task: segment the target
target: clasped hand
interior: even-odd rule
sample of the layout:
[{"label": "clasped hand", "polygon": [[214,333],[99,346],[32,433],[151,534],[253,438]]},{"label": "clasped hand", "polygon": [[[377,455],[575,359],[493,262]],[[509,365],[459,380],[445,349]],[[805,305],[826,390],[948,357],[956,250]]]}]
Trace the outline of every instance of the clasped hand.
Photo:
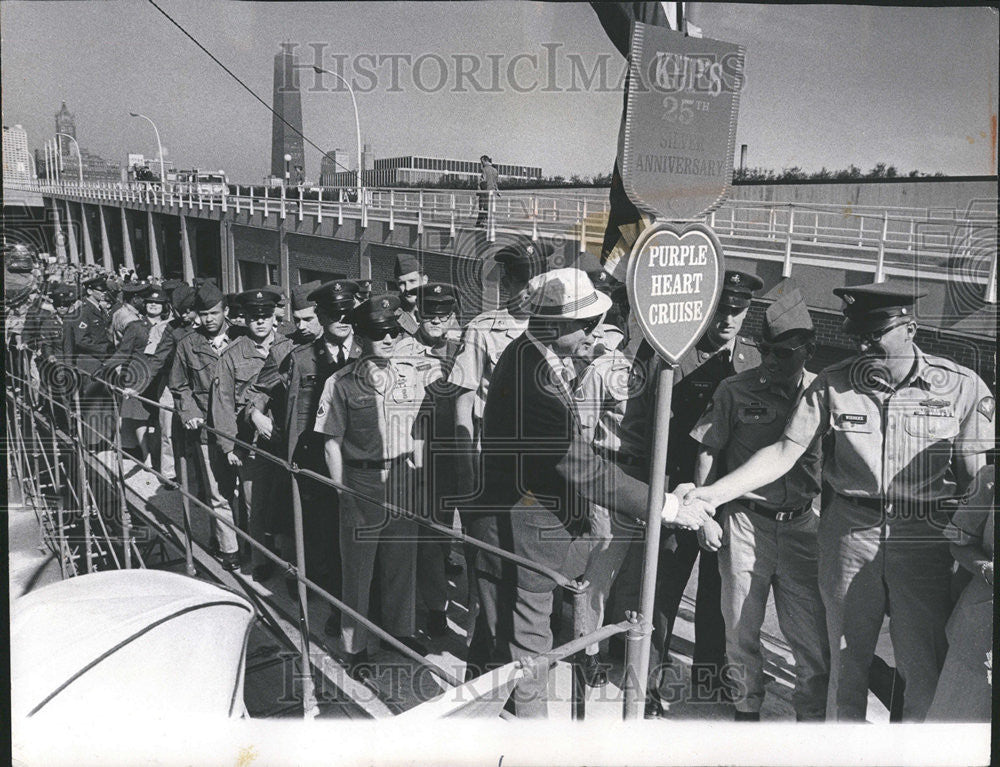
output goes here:
[{"label": "clasped hand", "polygon": [[676,515],[673,519],[664,518],[664,523],[674,527],[690,530],[700,530],[710,523],[718,527],[714,522],[715,507],[701,487],[697,488],[691,483],[684,483],[677,486],[671,494],[677,498],[679,505]]}]

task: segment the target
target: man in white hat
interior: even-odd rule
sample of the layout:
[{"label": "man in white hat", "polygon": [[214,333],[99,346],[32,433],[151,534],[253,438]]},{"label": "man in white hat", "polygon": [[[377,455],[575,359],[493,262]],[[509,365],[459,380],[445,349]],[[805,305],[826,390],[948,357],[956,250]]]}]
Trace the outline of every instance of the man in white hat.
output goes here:
[{"label": "man in white hat", "polygon": [[[494,370],[484,412],[482,442],[484,489],[479,506],[505,511],[499,516],[501,545],[523,557],[557,572],[564,565],[580,519],[584,519],[590,503],[597,503],[614,512],[638,519],[645,518],[648,484],[629,476],[594,451],[584,437],[573,393],[576,375],[574,358],[612,305],[609,297],[597,291],[587,274],[575,268],[561,268],[538,275],[529,284],[531,315],[526,332],[507,347]],[[509,566],[505,572],[498,633],[498,655],[507,647],[511,658],[526,658],[552,649],[551,618],[556,582],[546,575],[522,566]],[[680,486],[674,495],[664,495],[662,523],[694,530],[702,528],[714,511],[709,505],[684,504],[679,500],[690,486]],[[545,668],[521,683],[514,695],[517,716],[543,717],[547,714]]]}]

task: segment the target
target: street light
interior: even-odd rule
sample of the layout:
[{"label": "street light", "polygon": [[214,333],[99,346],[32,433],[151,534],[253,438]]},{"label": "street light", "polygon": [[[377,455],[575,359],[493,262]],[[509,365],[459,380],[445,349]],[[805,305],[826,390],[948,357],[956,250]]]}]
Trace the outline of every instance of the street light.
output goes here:
[{"label": "street light", "polygon": [[355,117],[356,127],[357,151],[357,173],[358,203],[362,205],[362,157],[360,127],[358,108],[354,91],[350,84],[339,74],[314,66],[314,72],[318,74],[328,74],[335,77],[345,85],[351,94]]},{"label": "street light", "polygon": [[284,156],[285,167],[285,171],[284,182],[286,188],[290,185],[290,163],[292,159],[291,154],[286,153]]},{"label": "street light", "polygon": [[82,187],[83,181],[83,176],[82,169],[83,165],[82,154],[78,142],[72,135],[65,133],[57,132],[55,136],[63,136],[70,139],[75,147],[77,152],[79,161],[78,174],[79,183]]},{"label": "street light", "polygon": [[165,185],[166,180],[164,166],[162,145],[160,140],[160,136],[156,125],[151,118],[142,114],[130,112],[130,116],[136,118],[141,118],[147,120],[153,127],[156,137],[158,148],[158,154],[161,173],[160,179],[161,185]]}]

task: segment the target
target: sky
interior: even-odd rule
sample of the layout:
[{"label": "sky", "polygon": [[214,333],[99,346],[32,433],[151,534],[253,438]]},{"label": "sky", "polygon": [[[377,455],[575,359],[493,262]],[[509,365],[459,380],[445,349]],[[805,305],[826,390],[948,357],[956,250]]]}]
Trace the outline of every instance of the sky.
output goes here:
[{"label": "sky", "polygon": [[[363,139],[379,158],[411,154],[472,160],[485,152],[501,163],[540,166],[546,175],[583,176],[609,172],[616,152],[624,64],[588,3],[484,2],[440,3],[259,3],[228,0],[157,0],[158,4],[270,105],[274,56],[282,43],[294,44],[306,65],[319,55],[324,68],[345,71],[356,87]],[[997,173],[991,158],[990,119],[997,112],[998,17],[994,9],[860,6],[704,4],[696,16],[705,36],[746,45],[746,83],[741,99],[736,145],[747,143],[750,167],[844,168],[853,163],[865,170],[882,161],[901,169],[957,175]],[[149,123],[127,117],[131,110],[149,115],[158,125],[168,161],[180,168],[225,169],[233,181],[258,182],[270,169],[270,113],[145,0],[90,0],[42,2],[1,1],[3,125],[23,124],[33,149],[54,134],[54,116],[63,100],[74,113],[81,146],[123,164],[127,151],[156,157],[156,143]],[[302,81],[303,133],[320,147],[355,152],[354,114],[349,93],[306,72]],[[307,177],[318,177],[320,150],[306,147]]]}]

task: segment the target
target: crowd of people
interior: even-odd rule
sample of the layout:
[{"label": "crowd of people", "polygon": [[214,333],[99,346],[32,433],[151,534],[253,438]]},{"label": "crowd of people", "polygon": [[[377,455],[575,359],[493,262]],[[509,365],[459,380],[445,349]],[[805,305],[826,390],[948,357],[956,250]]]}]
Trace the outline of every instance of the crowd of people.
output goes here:
[{"label": "crowd of people", "polygon": [[[474,602],[467,674],[550,650],[561,592],[549,571],[589,584],[579,624],[589,632],[639,606],[657,359],[630,317],[625,287],[607,274],[552,267],[546,244],[519,237],[495,251],[505,304],[460,323],[462,293],[455,285],[430,281],[418,257],[404,253],[395,260],[395,291],[374,294],[371,280],[356,278],[295,285],[286,308],[283,289],[265,285],[227,296],[212,280],[155,282],[95,271],[43,282],[10,310],[8,330],[32,359],[25,372],[43,387],[60,364],[82,369],[81,394],[100,401],[103,380],[126,391],[119,404],[124,449],[173,480],[182,432],[201,498],[215,513],[211,545],[222,566],[264,583],[279,576],[269,558],[240,544],[233,526],[293,562],[292,493],[302,500],[308,573],[334,595],[416,651],[427,651],[420,637],[448,633],[449,577],[466,569]],[[886,614],[904,694],[903,719],[989,720],[993,574],[992,501],[993,395],[975,372],[917,347],[914,308],[919,296],[882,285],[842,287],[844,331],[857,341],[856,354],[817,373],[805,369],[816,349],[816,332],[802,296],[791,284],[768,306],[759,338],[740,334],[752,299],[764,284],[753,274],[727,270],[717,313],[675,372],[655,606],[648,716],[662,716],[675,619],[694,564],[700,557],[691,686],[699,700],[731,701],[738,721],[758,721],[766,691],[761,633],[769,596],[795,662],[793,705],[799,721],[866,719],[870,667]],[[333,609],[325,626],[355,679],[370,679],[378,641],[363,624]],[[521,682],[512,699],[519,717],[547,714],[545,670]],[[536,570],[473,546],[459,547],[424,520],[455,529],[542,566]],[[607,685],[610,649],[594,644],[577,661],[589,686]],[[264,452],[331,479],[341,492],[304,474],[295,481]],[[953,612],[956,575],[968,583]]]}]

